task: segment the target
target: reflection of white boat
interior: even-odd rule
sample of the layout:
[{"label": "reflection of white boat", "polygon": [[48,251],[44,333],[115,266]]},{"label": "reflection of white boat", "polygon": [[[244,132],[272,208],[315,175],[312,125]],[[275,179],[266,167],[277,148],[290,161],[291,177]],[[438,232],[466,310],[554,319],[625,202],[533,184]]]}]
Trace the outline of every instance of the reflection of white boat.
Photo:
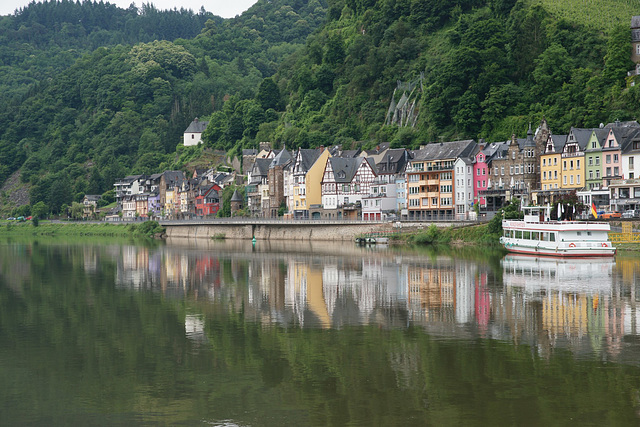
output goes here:
[{"label": "reflection of white boat", "polygon": [[524,255],[515,255],[509,254],[504,257],[502,261],[504,285],[520,287],[532,292],[542,289],[553,289],[559,291],[592,294],[606,292],[611,289],[613,280],[612,273],[615,263],[614,259],[610,257],[568,260],[563,258],[537,257]]},{"label": "reflection of white boat", "polygon": [[567,257],[602,257],[615,255],[616,249],[608,238],[610,227],[608,223],[600,222],[572,221],[549,221],[550,206],[545,207],[524,207],[525,215],[523,220],[502,220],[503,235],[499,240],[509,252],[536,255]]}]

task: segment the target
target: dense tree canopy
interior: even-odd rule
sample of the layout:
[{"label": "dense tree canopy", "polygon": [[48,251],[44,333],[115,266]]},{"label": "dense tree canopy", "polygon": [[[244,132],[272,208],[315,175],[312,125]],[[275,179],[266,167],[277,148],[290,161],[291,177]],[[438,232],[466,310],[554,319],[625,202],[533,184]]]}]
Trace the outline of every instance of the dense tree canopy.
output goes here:
[{"label": "dense tree canopy", "polygon": [[[203,11],[159,11],[150,5],[125,9],[101,2],[60,0],[34,3],[0,20],[0,96],[7,108],[0,109],[0,183],[20,169],[22,182],[31,189],[31,203],[44,202],[51,213],[80,200],[84,193],[100,194],[111,189],[114,181],[130,173],[148,173],[184,167],[186,160],[198,157],[201,148],[181,148],[181,134],[195,116],[210,122],[204,135],[204,147],[240,154],[241,148],[255,148],[260,140],[290,148],[337,144],[370,146],[382,141],[411,148],[434,140],[481,137],[499,141],[526,131],[527,124],[545,116],[555,134],[567,132],[571,126],[597,126],[600,122],[637,118],[640,101],[640,85],[629,87],[626,74],[633,66],[629,58],[629,25],[595,31],[583,14],[566,15],[549,9],[544,1],[533,5],[523,0],[310,0],[261,0],[240,16],[226,21]],[[403,128],[385,123],[389,106],[406,92],[416,103],[416,125]]]}]

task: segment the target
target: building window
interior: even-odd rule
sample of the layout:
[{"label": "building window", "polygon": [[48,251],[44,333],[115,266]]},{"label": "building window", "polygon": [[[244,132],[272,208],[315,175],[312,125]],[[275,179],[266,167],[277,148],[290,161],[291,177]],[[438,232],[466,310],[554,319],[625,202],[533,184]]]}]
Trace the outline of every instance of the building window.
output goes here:
[{"label": "building window", "polygon": [[501,175],[504,175],[505,171],[504,173],[504,166],[501,166]]},{"label": "building window", "polygon": [[614,167],[614,176],[619,176],[619,167]]},{"label": "building window", "polygon": [[619,160],[619,156],[618,154],[614,154],[613,157],[614,164],[615,162],[616,164]]},{"label": "building window", "polygon": [[580,185],[581,183],[581,176],[579,175],[577,175],[577,184]]},{"label": "building window", "polygon": [[558,172],[556,171],[554,171],[554,179],[558,179]]},{"label": "building window", "polygon": [[589,179],[592,180],[593,178],[593,171],[589,171]]},{"label": "building window", "polygon": [[543,158],[543,166],[546,166],[546,158]]},{"label": "building window", "polygon": [[574,183],[574,177],[572,174],[570,177],[570,184],[573,185]]},{"label": "building window", "polygon": [[611,155],[609,154],[607,155],[606,156],[606,164],[610,164],[611,162]]},{"label": "building window", "polygon": [[566,185],[567,185],[567,179],[566,174],[563,178],[563,184]]},{"label": "building window", "polygon": [[634,169],[634,157],[629,157],[629,169],[632,170]]},{"label": "building window", "polygon": [[599,169],[595,171],[596,173],[596,179],[600,179],[600,171]]},{"label": "building window", "polygon": [[557,160],[558,160],[556,156],[554,159],[554,165],[557,165]]},{"label": "building window", "polygon": [[639,55],[640,55],[640,43],[636,44],[636,54]]},{"label": "building window", "polygon": [[595,158],[595,164],[597,167],[600,163],[600,158],[601,157],[597,156]]},{"label": "building window", "polygon": [[566,172],[567,168],[567,163],[565,160],[563,163],[563,170],[565,170]]},{"label": "building window", "polygon": [[547,173],[545,170],[543,173],[543,178],[545,181],[547,177]]},{"label": "building window", "polygon": [[593,157],[589,157],[588,161],[588,165],[591,166],[593,165]]},{"label": "building window", "polygon": [[611,169],[612,168],[608,167],[606,169],[606,176],[611,176]]}]

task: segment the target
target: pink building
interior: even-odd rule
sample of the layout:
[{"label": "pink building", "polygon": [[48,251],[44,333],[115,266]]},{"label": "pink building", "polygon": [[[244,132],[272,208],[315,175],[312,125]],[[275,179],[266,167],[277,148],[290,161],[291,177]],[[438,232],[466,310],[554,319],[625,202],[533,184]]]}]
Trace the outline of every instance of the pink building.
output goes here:
[{"label": "pink building", "polygon": [[478,196],[480,191],[486,191],[488,187],[489,175],[489,168],[486,162],[486,156],[482,147],[475,157],[473,168],[473,176],[474,204],[479,202],[481,207],[486,207],[486,198]]}]

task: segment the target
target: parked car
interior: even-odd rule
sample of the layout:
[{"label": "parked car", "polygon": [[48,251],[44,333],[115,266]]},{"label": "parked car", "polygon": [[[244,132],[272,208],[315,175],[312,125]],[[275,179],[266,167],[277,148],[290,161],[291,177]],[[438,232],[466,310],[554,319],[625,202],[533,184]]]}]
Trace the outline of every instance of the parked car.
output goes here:
[{"label": "parked car", "polygon": [[622,213],[621,218],[625,218],[627,219],[636,217],[635,216],[635,210],[626,210],[626,211]]},{"label": "parked car", "polygon": [[601,216],[602,219],[606,219],[621,218],[621,213],[619,212],[604,212]]}]

